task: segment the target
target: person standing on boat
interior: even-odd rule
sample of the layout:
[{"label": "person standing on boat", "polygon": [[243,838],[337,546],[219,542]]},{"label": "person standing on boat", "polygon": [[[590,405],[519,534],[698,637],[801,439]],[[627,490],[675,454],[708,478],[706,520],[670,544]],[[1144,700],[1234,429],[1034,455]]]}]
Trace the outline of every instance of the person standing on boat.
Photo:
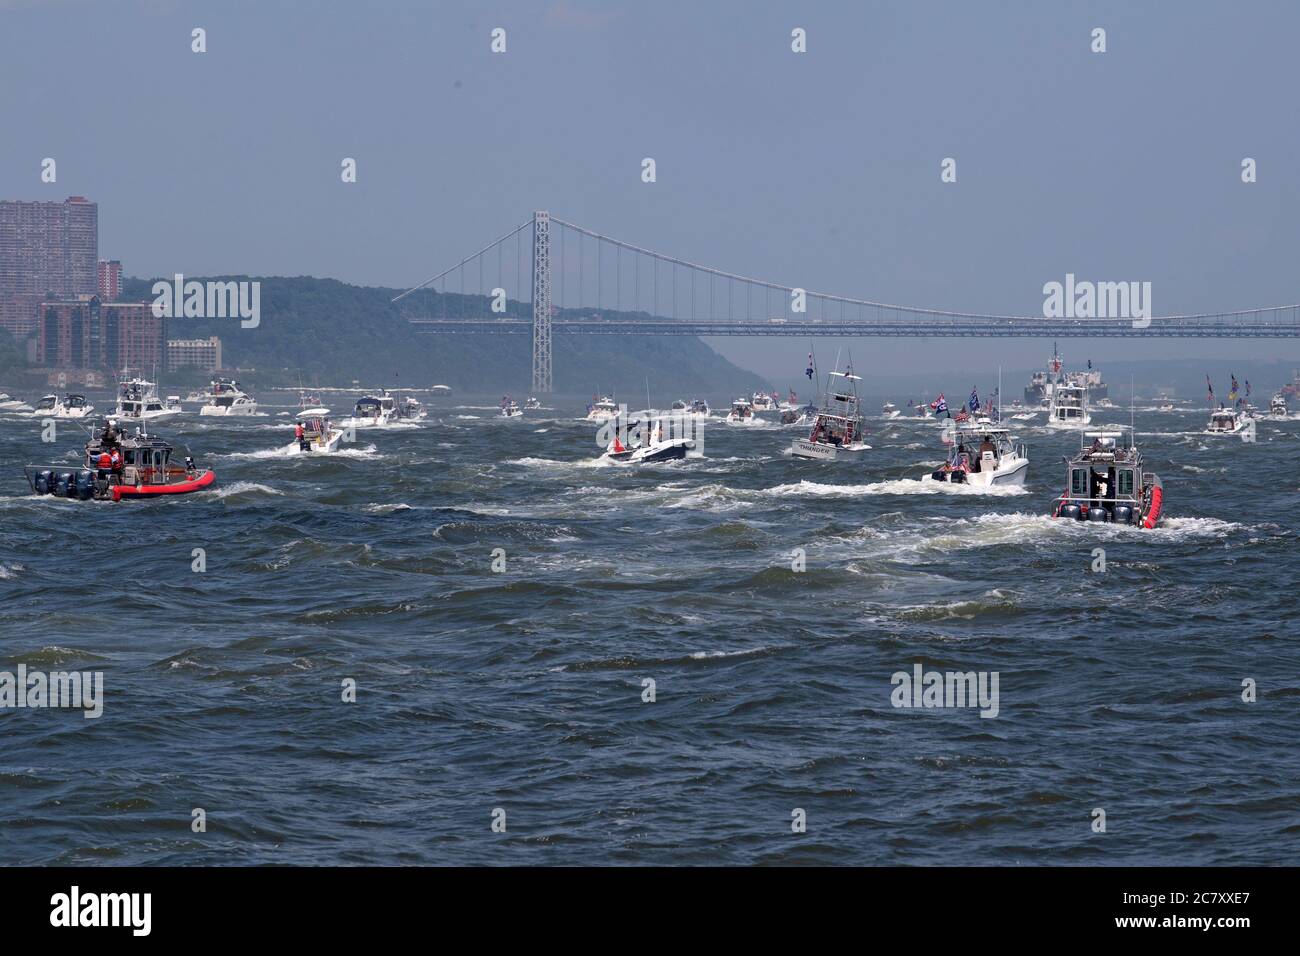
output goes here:
[{"label": "person standing on boat", "polygon": [[307,442],[305,436],[305,430],[302,422],[297,422],[295,429],[295,437],[301,451],[307,451]]},{"label": "person standing on boat", "polygon": [[122,465],[122,459],[120,451],[115,445],[110,452],[110,466],[112,472],[117,473],[121,471]]},{"label": "person standing on boat", "polygon": [[101,480],[106,480],[111,472],[113,467],[112,458],[111,454],[106,450],[102,450],[97,458],[97,477]]}]

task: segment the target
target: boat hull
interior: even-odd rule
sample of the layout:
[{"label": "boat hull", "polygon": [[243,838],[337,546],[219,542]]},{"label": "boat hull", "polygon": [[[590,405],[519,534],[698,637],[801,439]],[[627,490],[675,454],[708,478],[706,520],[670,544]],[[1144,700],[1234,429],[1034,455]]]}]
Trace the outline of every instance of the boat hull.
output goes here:
[{"label": "boat hull", "polygon": [[[1002,487],[1024,487],[1026,479],[1028,466],[1028,459],[1019,459],[1005,464],[994,471],[964,472],[957,471],[947,472],[936,470],[929,475],[930,480],[955,484],[964,484],[975,488]],[[956,478],[957,474],[965,477]]]},{"label": "boat hull", "polygon": [[216,475],[210,470],[203,470],[195,479],[161,485],[144,484],[140,485],[112,485],[112,499],[117,502],[126,499],[139,499],[191,493],[199,491],[212,485]]},{"label": "boat hull", "polygon": [[807,439],[796,439],[791,446],[791,456],[807,459],[825,461],[856,460],[862,458],[870,446],[862,443],[856,443],[849,445],[835,445],[827,443],[813,442]]}]

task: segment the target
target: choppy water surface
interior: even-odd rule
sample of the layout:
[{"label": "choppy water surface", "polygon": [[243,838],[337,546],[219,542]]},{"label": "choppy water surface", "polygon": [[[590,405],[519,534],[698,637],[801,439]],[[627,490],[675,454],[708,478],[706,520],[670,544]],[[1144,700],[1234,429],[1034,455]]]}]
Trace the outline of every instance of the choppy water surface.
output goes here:
[{"label": "choppy water surface", "polygon": [[[933,423],[870,421],[873,449],[862,463],[808,463],[784,454],[796,429],[707,427],[705,459],[634,468],[595,464],[594,427],[578,420],[578,399],[507,422],[484,399],[437,400],[421,426],[361,432],[349,452],[332,458],[286,456],[283,406],[246,422],[191,418],[157,427],[217,470],[217,490],[167,501],[88,505],[28,496],[21,464],[77,456],[75,425],[44,446],[32,418],[0,418],[0,668],[102,670],[107,694],[101,719],[53,710],[0,710],[0,854],[6,863],[214,864],[227,863],[1291,863],[1300,844],[1299,661],[1294,634],[1300,421],[1260,421],[1256,443],[1203,436],[1204,412],[1136,414],[1144,454],[1165,482],[1168,520],[1154,532],[1058,523],[1045,517],[1078,437],[1029,426],[1030,484],[1021,494],[946,493],[913,481],[943,456]],[[999,672],[999,712],[894,709],[892,673],[924,669]],[[1243,678],[1258,681],[1259,702],[1241,701]],[[207,833],[190,832],[193,808],[207,811]],[[806,810],[808,833],[791,833],[793,809]],[[507,832],[491,832],[493,808],[505,809]],[[193,548],[206,550],[207,572],[191,571]],[[1107,833],[1091,832],[1094,808],[1105,809]],[[1107,571],[1092,573],[1094,547],[1106,549]],[[345,678],[357,683],[357,703],[340,701]],[[656,702],[642,702],[644,679],[654,679]],[[791,570],[794,548],[806,553],[806,571]],[[505,573],[491,571],[496,548],[504,549]]]}]

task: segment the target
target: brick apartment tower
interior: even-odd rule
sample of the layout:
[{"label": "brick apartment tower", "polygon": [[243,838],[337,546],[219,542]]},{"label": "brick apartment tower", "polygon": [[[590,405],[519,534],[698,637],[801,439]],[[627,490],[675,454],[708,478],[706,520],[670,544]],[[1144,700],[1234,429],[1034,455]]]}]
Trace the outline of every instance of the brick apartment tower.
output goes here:
[{"label": "brick apartment tower", "polygon": [[25,336],[35,328],[39,313],[34,304],[51,293],[62,299],[98,294],[98,206],[82,197],[73,196],[62,202],[0,201],[0,326],[19,336]]}]

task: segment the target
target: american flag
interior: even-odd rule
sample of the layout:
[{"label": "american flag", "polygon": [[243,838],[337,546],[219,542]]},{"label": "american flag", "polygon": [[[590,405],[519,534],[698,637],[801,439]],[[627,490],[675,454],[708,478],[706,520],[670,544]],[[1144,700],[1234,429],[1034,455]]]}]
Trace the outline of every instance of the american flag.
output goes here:
[{"label": "american flag", "polygon": [[973,386],[971,395],[968,404],[968,406],[971,412],[979,411],[980,407],[980,401],[975,387]]},{"label": "american flag", "polygon": [[813,354],[810,352],[808,356],[808,364],[805,371],[806,376],[811,380],[814,374]]}]

